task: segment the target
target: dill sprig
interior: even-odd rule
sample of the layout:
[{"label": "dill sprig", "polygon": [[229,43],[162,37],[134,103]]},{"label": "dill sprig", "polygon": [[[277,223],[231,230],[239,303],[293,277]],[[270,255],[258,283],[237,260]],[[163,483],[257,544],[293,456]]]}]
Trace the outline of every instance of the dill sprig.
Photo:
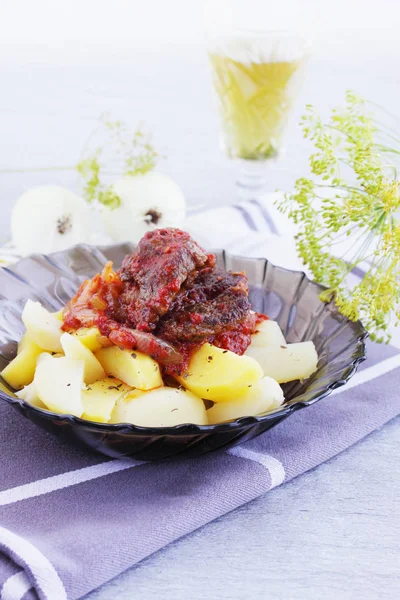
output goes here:
[{"label": "dill sprig", "polygon": [[[400,222],[397,217],[400,210],[399,183],[397,176],[397,165],[400,154],[400,141],[390,130],[378,124],[366,101],[349,91],[346,95],[345,107],[333,110],[328,122],[323,122],[311,105],[307,106],[307,113],[302,119],[304,136],[313,142],[315,149],[309,160],[311,177],[298,179],[293,193],[287,194],[277,205],[298,227],[296,242],[298,253],[317,281],[328,287],[321,297],[324,301],[334,301],[341,313],[353,321],[362,319],[372,338],[380,342],[390,340],[388,326],[392,321],[396,326],[399,321]],[[354,286],[349,281],[349,274],[362,264],[365,274]]]},{"label": "dill sprig", "polygon": [[82,195],[90,203],[97,202],[111,209],[117,208],[121,202],[120,198],[106,180],[108,176],[115,175],[123,176],[145,174],[154,168],[159,157],[151,142],[150,136],[144,132],[140,126],[132,133],[123,121],[111,121],[103,117],[100,121],[100,127],[93,133],[102,140],[102,145],[93,147],[93,134],[88,140],[81,159],[76,168],[83,181]]}]

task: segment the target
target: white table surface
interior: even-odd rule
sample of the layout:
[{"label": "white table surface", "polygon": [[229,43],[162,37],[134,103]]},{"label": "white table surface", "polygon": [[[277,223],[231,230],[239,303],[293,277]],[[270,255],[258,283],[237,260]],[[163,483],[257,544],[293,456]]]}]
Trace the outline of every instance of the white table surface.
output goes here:
[{"label": "white table surface", "polygon": [[[367,600],[400,598],[400,485],[399,470],[400,446],[400,419],[396,419],[361,443],[313,471],[220,519],[164,549],[89,596],[90,600],[137,598],[175,600],[276,598],[280,600],[359,599]],[[117,60],[106,65],[74,65],[0,62],[2,89],[0,97],[0,167],[65,165],[76,162],[83,142],[91,131],[99,114],[107,110],[134,123],[139,120],[145,121],[168,156],[161,167],[181,184],[191,205],[231,201],[234,193],[232,165],[220,153],[216,142],[218,129],[205,57],[199,48],[181,52],[170,48],[164,52],[144,52],[133,61]],[[307,153],[296,124],[304,103],[311,101],[325,110],[341,99],[345,90],[350,87],[399,115],[399,46],[381,48],[376,46],[359,52],[349,45],[348,51],[313,59],[304,88],[288,131],[286,153],[270,171],[271,190],[280,187],[288,189],[304,168]],[[11,203],[25,187],[45,182],[75,185],[74,174],[0,174],[0,238],[6,240]]]}]

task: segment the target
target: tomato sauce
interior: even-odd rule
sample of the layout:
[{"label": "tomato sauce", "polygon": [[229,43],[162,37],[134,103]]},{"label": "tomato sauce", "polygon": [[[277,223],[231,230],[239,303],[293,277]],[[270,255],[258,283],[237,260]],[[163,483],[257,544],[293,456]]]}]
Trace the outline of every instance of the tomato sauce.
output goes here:
[{"label": "tomato sauce", "polygon": [[[135,255],[127,256],[120,271],[114,272],[111,263],[107,263],[102,272],[83,283],[64,311],[63,331],[72,331],[84,327],[97,326],[101,335],[107,337],[111,343],[122,348],[138,350],[150,356],[163,366],[164,373],[172,375],[184,372],[194,351],[206,342],[241,355],[246,351],[258,323],[268,318],[249,309],[247,276],[243,273],[225,273],[215,268],[215,256],[206,254],[188,235],[173,229],[167,229],[149,233],[142,239],[146,242],[144,258],[140,256],[140,243]],[[175,245],[168,243],[160,260],[160,243],[175,238]],[[140,266],[140,277],[134,278],[132,264],[136,269]],[[165,254],[170,255],[172,247],[178,255],[172,256],[165,263]],[[155,244],[155,259],[152,263],[151,243]],[[148,276],[146,279],[145,259],[149,262]],[[143,280],[144,291],[138,283],[141,276]],[[189,243],[190,254],[183,245]],[[143,309],[137,317],[139,304]],[[153,285],[155,294],[150,293]],[[135,298],[139,298],[137,306]]]}]

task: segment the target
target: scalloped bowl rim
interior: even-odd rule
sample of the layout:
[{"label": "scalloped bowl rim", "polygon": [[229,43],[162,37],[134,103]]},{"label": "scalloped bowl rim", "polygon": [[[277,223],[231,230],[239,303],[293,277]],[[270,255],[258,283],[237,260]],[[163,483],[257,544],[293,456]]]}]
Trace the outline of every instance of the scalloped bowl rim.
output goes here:
[{"label": "scalloped bowl rim", "polygon": [[[136,425],[129,423],[104,423],[83,419],[74,415],[57,413],[34,406],[15,396],[8,395],[4,390],[0,389],[0,398],[11,404],[17,404],[23,409],[36,413],[47,420],[66,421],[80,426],[105,432],[137,433],[141,435],[174,435],[178,436],[191,434],[230,431],[254,424],[265,422],[273,418],[278,414],[285,418],[296,410],[310,405],[326,397],[338,388],[343,386],[354,376],[359,365],[367,359],[365,341],[369,336],[368,332],[359,320],[354,323],[360,328],[360,336],[356,339],[362,353],[344,368],[343,372],[349,371],[345,377],[335,380],[320,391],[312,398],[308,400],[296,400],[302,396],[295,397],[284,404],[258,416],[244,416],[234,420],[210,425],[202,425],[187,423],[166,427],[148,427]],[[289,273],[300,274],[311,284],[323,292],[326,287],[310,279],[304,271],[278,267]],[[247,257],[231,253],[225,250],[221,250],[224,256],[249,260],[262,260],[276,267],[273,263],[264,257]],[[84,248],[90,249],[94,248],[101,250],[102,246],[92,246],[88,244],[78,244],[67,249]],[[43,257],[50,260],[54,253],[47,254],[35,253],[23,258]],[[340,314],[336,306],[335,313]],[[321,301],[321,304],[330,305]],[[351,322],[348,318],[346,322]]]}]

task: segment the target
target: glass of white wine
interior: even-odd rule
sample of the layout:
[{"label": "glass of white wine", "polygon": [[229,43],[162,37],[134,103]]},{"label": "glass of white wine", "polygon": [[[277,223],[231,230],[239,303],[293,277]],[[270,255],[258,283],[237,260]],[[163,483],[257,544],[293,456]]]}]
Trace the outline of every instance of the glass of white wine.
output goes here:
[{"label": "glass of white wine", "polygon": [[311,15],[306,21],[304,3],[297,0],[210,0],[206,5],[206,27],[208,52],[214,86],[219,106],[223,147],[228,156],[237,161],[237,181],[240,198],[250,199],[266,190],[268,161],[277,156],[281,148],[283,134],[293,105],[302,82],[305,64],[310,53],[312,36]]}]

